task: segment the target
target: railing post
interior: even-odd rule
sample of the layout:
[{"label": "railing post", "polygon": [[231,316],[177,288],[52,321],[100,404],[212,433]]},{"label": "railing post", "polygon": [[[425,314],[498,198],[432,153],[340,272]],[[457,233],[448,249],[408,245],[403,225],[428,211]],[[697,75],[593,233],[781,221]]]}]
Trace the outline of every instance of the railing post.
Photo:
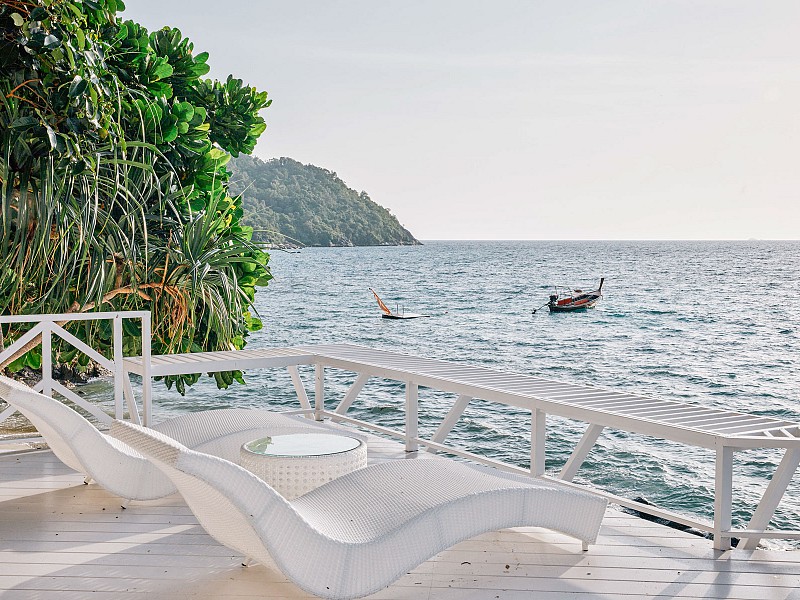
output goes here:
[{"label": "railing post", "polygon": [[545,452],[546,430],[546,413],[538,409],[533,409],[531,416],[531,461],[530,463],[531,475],[536,476],[540,476],[544,474],[545,470]]},{"label": "railing post", "polygon": [[722,533],[731,529],[732,519],[732,484],[733,448],[729,446],[718,446],[716,450],[715,481],[714,526],[714,536],[713,545],[715,549],[725,551],[731,548],[731,536]]},{"label": "railing post", "polygon": [[308,411],[305,415],[306,418],[313,419],[315,415],[311,414],[311,406],[304,386],[296,365],[289,365],[287,369],[291,377],[301,408]]},{"label": "railing post", "polygon": [[314,415],[316,421],[323,421],[324,399],[324,365],[317,363],[315,366],[315,399]]},{"label": "railing post", "polygon": [[[794,475],[800,463],[800,448],[786,448],[783,457],[748,524],[746,529],[755,530],[766,530],[773,515]],[[736,548],[755,550],[758,546],[760,538],[756,537],[751,537],[741,541]]]},{"label": "railing post", "polygon": [[[123,391],[124,377],[122,327],[122,317],[118,314],[113,317],[113,351],[114,373],[114,394],[115,418],[119,420],[123,419]],[[134,420],[133,415],[131,415],[131,420]]]},{"label": "railing post", "polygon": [[41,342],[42,346],[42,361],[41,365],[42,371],[42,394],[52,397],[53,393],[52,378],[52,331],[48,323],[43,330]]},{"label": "railing post", "polygon": [[142,317],[142,367],[143,371],[142,378],[142,396],[143,422],[144,426],[149,427],[152,421],[152,374],[151,340],[152,336],[151,327],[151,312],[146,312]]},{"label": "railing post", "polygon": [[418,437],[418,385],[410,381],[406,381],[406,388],[405,411],[405,448],[406,452],[418,452],[418,442],[416,441]]}]

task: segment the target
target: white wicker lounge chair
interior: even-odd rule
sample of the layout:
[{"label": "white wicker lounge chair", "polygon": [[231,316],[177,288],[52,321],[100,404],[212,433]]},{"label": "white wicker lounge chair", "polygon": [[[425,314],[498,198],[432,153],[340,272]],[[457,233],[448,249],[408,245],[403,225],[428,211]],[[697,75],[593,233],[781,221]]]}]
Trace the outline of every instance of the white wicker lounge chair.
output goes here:
[{"label": "white wicker lounge chair", "polygon": [[[35,391],[26,385],[6,377],[0,376],[0,397],[29,419],[45,439],[56,456],[69,467],[83,474],[111,492],[127,500],[150,500],[166,496],[176,491],[174,484],[148,460],[122,442],[100,431],[76,411],[59,401]],[[184,445],[233,460],[237,458],[242,443],[259,437],[321,429],[330,432],[330,428],[304,418],[287,416],[264,410],[236,409],[219,409],[186,414],[160,423],[154,429],[178,440]]]},{"label": "white wicker lounge chair", "polygon": [[355,598],[378,591],[430,557],[460,541],[487,531],[516,526],[541,526],[563,532],[584,541],[584,546],[595,541],[606,506],[606,499],[558,485],[446,460],[407,460],[375,464],[340,477],[289,502],[266,483],[232,462],[190,450],[165,435],[119,420],[112,425],[112,433],[146,456],[172,479],[203,527],[219,542],[257,562],[275,566],[300,587],[309,592],[327,598]]}]

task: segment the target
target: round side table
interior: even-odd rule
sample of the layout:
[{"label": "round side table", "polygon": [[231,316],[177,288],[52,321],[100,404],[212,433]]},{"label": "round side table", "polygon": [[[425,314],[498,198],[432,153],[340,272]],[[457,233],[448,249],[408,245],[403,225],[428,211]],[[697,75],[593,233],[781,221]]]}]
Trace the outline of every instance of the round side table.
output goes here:
[{"label": "round side table", "polygon": [[287,499],[296,498],[321,485],[345,474],[367,465],[367,451],[366,444],[360,440],[349,436],[320,433],[298,433],[261,438],[243,444],[240,451],[240,465],[264,480]]}]

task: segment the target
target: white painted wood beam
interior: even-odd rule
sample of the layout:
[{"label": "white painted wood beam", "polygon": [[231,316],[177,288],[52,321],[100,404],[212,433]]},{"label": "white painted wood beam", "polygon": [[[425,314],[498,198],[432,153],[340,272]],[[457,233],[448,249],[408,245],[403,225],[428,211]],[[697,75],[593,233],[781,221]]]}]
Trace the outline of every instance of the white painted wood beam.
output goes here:
[{"label": "white painted wood beam", "polygon": [[94,349],[56,323],[50,323],[49,328],[59,337],[63,339],[110,371],[114,372],[114,365],[111,361]]},{"label": "white painted wood beam", "polygon": [[16,411],[16,410],[13,406],[9,406],[4,410],[0,413],[0,423],[1,423],[13,415]]},{"label": "white painted wood beam", "polygon": [[[784,455],[747,526],[748,530],[762,530],[766,529],[773,515],[794,475],[800,463],[800,449],[787,449]],[[749,550],[755,550],[760,540],[758,537],[751,537],[739,543],[737,547]]]},{"label": "white painted wood beam", "polygon": [[141,419],[135,396],[130,379],[129,373],[124,373],[123,378],[123,391],[131,422],[141,426]]},{"label": "white painted wood beam", "polygon": [[[467,395],[462,394],[457,397],[453,405],[437,429],[431,440],[433,443],[443,443],[453,428],[460,418],[472,399],[472,397]],[[429,448],[428,452],[437,452],[433,449]]]},{"label": "white painted wood beam", "polygon": [[100,421],[105,424],[110,424],[113,420],[110,416],[103,411],[96,405],[89,402],[71,390],[67,388],[57,381],[53,380],[52,385],[53,391],[58,393],[88,412],[94,416]]},{"label": "white painted wood beam", "polygon": [[732,517],[732,473],[734,448],[728,446],[718,446],[716,452],[715,478],[714,525],[714,534],[713,545],[716,550],[725,551],[731,549],[731,540],[730,533],[724,534],[731,529]]},{"label": "white painted wood beam", "polygon": [[32,328],[18,339],[8,346],[4,351],[0,352],[0,364],[12,356],[22,347],[40,335],[47,326],[47,323],[39,323]]},{"label": "white painted wood beam", "polygon": [[418,437],[418,385],[410,381],[406,381],[406,388],[405,411],[405,448],[406,452],[418,452],[418,443],[416,440]]},{"label": "white painted wood beam", "polygon": [[[123,337],[122,322],[121,317],[117,316],[113,320],[113,338],[114,394],[115,418],[121,420],[123,417],[124,375]],[[133,419],[133,413],[131,413],[131,419]]]},{"label": "white painted wood beam", "polygon": [[591,424],[587,428],[570,457],[563,467],[559,475],[559,479],[566,481],[572,481],[575,475],[594,446],[599,436],[605,428],[603,426]]},{"label": "white painted wood beam", "polygon": [[534,408],[531,412],[531,474],[535,476],[540,476],[544,474],[545,470],[545,453],[546,431],[546,412]]},{"label": "white painted wood beam", "polygon": [[[311,405],[303,382],[300,376],[298,369],[296,365],[289,365],[287,369],[291,377],[295,391],[302,409],[310,411],[311,409]],[[313,418],[313,415],[307,414],[307,418]]]},{"label": "white painted wood beam", "polygon": [[146,312],[141,316],[142,330],[142,400],[143,424],[146,428],[152,424],[152,352],[151,341],[152,337],[151,316],[151,312]]},{"label": "white painted wood beam", "polygon": [[42,369],[42,377],[41,381],[42,389],[42,393],[48,396],[52,397],[52,333],[50,327],[45,327],[42,333],[42,361],[41,365]]},{"label": "white painted wood beam", "polygon": [[314,417],[316,421],[323,421],[324,401],[324,366],[320,364],[316,364],[315,369],[315,394]]},{"label": "white painted wood beam", "polygon": [[[346,394],[344,398],[336,408],[334,412],[337,414],[346,414],[349,409],[362,390],[364,386],[370,378],[370,375],[365,373],[360,373]],[[337,421],[335,417],[332,420]]]}]

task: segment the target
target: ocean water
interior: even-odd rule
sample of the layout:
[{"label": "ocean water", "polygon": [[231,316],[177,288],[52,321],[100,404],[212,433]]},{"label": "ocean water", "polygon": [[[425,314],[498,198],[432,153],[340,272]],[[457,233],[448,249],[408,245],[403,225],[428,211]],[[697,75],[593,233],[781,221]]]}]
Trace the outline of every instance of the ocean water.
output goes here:
[{"label": "ocean water", "polygon": [[[273,283],[257,295],[257,305],[266,327],[250,338],[249,347],[346,342],[477,365],[800,421],[800,242],[621,242],[587,241],[505,242],[430,242],[418,247],[312,248],[293,254],[277,251],[272,254]],[[623,432],[605,430],[575,480],[628,497],[644,497],[660,506],[706,519],[713,515],[713,452]],[[527,467],[530,449],[529,413],[475,400],[447,441],[490,457]],[[246,373],[247,385],[220,392],[206,379],[183,398],[157,384],[155,411],[158,416],[219,406],[298,406],[288,376],[283,369]],[[760,450],[735,453],[734,522],[744,525],[781,456],[780,452]],[[356,416],[402,429],[403,385],[372,380],[351,410]],[[595,310],[561,315],[531,311],[545,302],[554,283],[591,289],[605,276],[604,298]],[[562,466],[586,425],[550,416],[548,421],[547,470],[554,473]],[[421,432],[431,434],[453,402],[453,396],[422,389],[420,412]],[[772,523],[775,527],[800,529],[800,474],[791,485]],[[374,287],[389,306],[432,315],[424,320],[394,321],[382,320],[368,287]],[[325,397],[334,405],[355,377],[331,371]],[[790,547],[787,542],[771,542],[772,547]],[[305,371],[310,391],[311,371]]]}]

